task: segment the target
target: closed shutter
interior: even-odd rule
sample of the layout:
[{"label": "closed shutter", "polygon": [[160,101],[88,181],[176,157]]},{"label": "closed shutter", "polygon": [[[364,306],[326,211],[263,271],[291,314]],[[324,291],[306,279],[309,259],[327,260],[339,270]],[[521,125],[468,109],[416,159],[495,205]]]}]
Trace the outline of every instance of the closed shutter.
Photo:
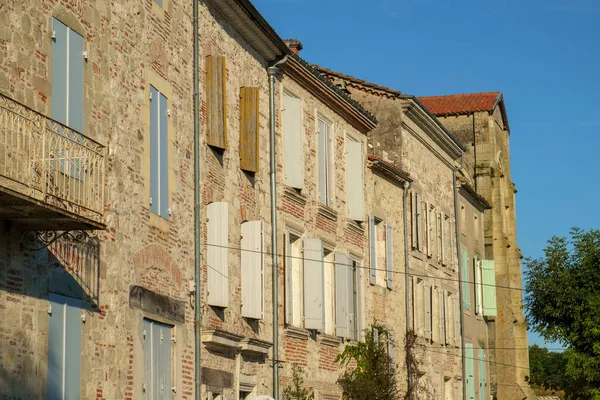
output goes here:
[{"label": "closed shutter", "polygon": [[395,369],[395,332],[388,332],[388,355],[390,359],[390,366],[394,371]]},{"label": "closed shutter", "polygon": [[144,349],[144,398],[150,400],[165,400],[172,399],[172,353],[171,349],[172,343],[172,326],[167,325],[150,320],[144,319],[143,329]]},{"label": "closed shutter", "polygon": [[485,363],[485,355],[484,350],[480,348],[479,351],[479,370],[480,392],[480,400],[486,400],[486,392],[487,384],[486,380]]},{"label": "closed shutter", "polygon": [[68,108],[68,126],[82,133],[84,129],[84,62],[83,56],[84,48],[84,38],[69,28],[68,53],[68,98],[67,102]]},{"label": "closed shutter", "polygon": [[81,314],[82,300],[51,293],[49,299],[50,312],[48,329],[48,363],[47,398],[52,400],[75,399],[80,399],[81,355]]},{"label": "closed shutter", "polygon": [[442,220],[442,216],[441,212],[437,212],[436,215],[436,228],[437,232],[436,243],[437,255],[436,253],[438,263],[442,263],[443,250],[442,249],[443,237]]},{"label": "closed shutter", "polygon": [[255,319],[261,319],[263,315],[264,281],[263,232],[263,222],[259,220],[257,221],[248,221],[241,224],[241,273],[242,295],[242,316]]},{"label": "closed shutter", "polygon": [[473,256],[473,265],[474,287],[474,312],[479,315],[482,313],[481,285],[481,281],[479,265],[480,261],[478,260],[477,256]]},{"label": "closed shutter", "polygon": [[324,327],[324,320],[323,316],[324,308],[323,304],[324,300],[324,279],[323,256],[323,250],[321,240],[310,238],[305,238],[303,251],[304,259],[304,292],[305,328],[308,329],[322,330]]},{"label": "closed shutter", "polygon": [[208,304],[213,306],[222,307],[228,307],[229,293],[228,254],[228,203],[224,202],[212,202],[207,207],[208,222],[207,227],[207,269],[208,291]]},{"label": "closed shutter", "polygon": [[143,321],[143,339],[144,361],[144,381],[143,385],[144,399],[149,400],[153,400],[153,388],[155,380],[153,374],[153,359],[152,354],[153,354],[152,331],[152,321],[145,319]]},{"label": "closed shutter", "polygon": [[428,341],[432,339],[432,302],[431,289],[432,291],[431,285],[425,283],[424,288],[424,307],[425,329],[425,337]]},{"label": "closed shutter", "polygon": [[348,259],[349,267],[346,269],[347,273],[347,288],[348,300],[347,304],[348,320],[348,337],[353,340],[357,339],[356,338],[356,322],[355,318],[357,313],[356,311],[357,305],[357,282],[355,276],[357,272],[356,267],[356,261]]},{"label": "closed shutter", "polygon": [[285,268],[285,297],[286,301],[285,306],[286,314],[285,312],[286,319],[286,323],[291,325],[296,323],[296,321],[293,321],[293,312],[294,298],[298,298],[298,294],[293,293],[293,256],[291,247],[290,236],[290,232],[285,232],[284,236]]},{"label": "closed shutter", "polygon": [[258,87],[242,87],[240,90],[240,169],[251,172],[258,172],[260,161],[260,148],[259,119],[260,115],[259,102],[260,92]]},{"label": "closed shutter", "polygon": [[439,302],[439,316],[440,340],[441,345],[444,345],[446,343],[445,320],[446,320],[445,313],[445,291],[441,289],[438,290]]},{"label": "closed shutter", "polygon": [[68,108],[67,104],[68,98],[67,96],[68,88],[67,64],[68,60],[68,34],[69,28],[54,17],[52,20],[52,26],[54,37],[52,41],[52,100],[51,104],[52,112],[51,114],[52,118],[68,126]]},{"label": "closed shutter", "polygon": [[329,195],[330,191],[329,187],[331,183],[330,181],[329,160],[329,126],[323,119],[319,118],[318,123],[317,141],[318,146],[317,150],[318,162],[318,177],[319,201],[323,204],[330,205],[330,199]]},{"label": "closed shutter", "polygon": [[150,86],[150,160],[150,211],[158,215],[160,211],[160,200],[159,189],[160,185],[159,162],[160,155],[159,151],[160,147],[159,142],[159,101],[159,93],[157,89],[152,86]]},{"label": "closed shutter", "polygon": [[375,222],[374,216],[370,214],[369,219],[369,244],[370,266],[370,285],[376,285],[377,255],[377,242]]},{"label": "closed shutter", "polygon": [[207,143],[211,146],[223,149],[227,149],[226,99],[226,58],[221,56],[206,56],[206,92],[207,114]]},{"label": "closed shutter", "polygon": [[168,170],[169,161],[168,156],[168,117],[167,100],[164,95],[160,94],[159,97],[160,101],[158,110],[159,116],[159,165],[159,214],[163,219],[169,219]]},{"label": "closed shutter", "polygon": [[493,260],[482,260],[481,263],[482,263],[483,303],[483,315],[488,316],[497,316],[496,293],[495,268]]},{"label": "closed shutter", "polygon": [[456,257],[457,259],[456,240],[456,236],[455,223],[451,223],[450,226],[450,245],[451,261],[452,269],[455,270],[456,268],[457,262]]},{"label": "closed shutter", "polygon": [[467,400],[475,400],[475,385],[474,374],[473,345],[470,343],[465,343],[465,349],[464,347],[465,357],[465,366],[467,383]]},{"label": "closed shutter", "polygon": [[361,340],[363,336],[363,327],[362,323],[363,315],[363,301],[362,278],[362,267],[360,263],[356,261],[355,265],[356,267],[354,277],[355,275],[356,300],[355,305],[356,303],[355,315],[354,315],[356,330],[356,339]]},{"label": "closed shutter", "polygon": [[460,343],[461,334],[460,329],[460,314],[461,310],[460,307],[459,300],[460,299],[455,296],[453,298],[454,313],[453,311],[454,333],[454,345],[458,347]]},{"label": "closed shutter", "polygon": [[349,261],[343,253],[335,253],[335,307],[336,335],[339,337],[349,337],[349,319],[348,298],[352,296],[348,292],[348,279]]},{"label": "closed shutter", "polygon": [[347,186],[348,212],[350,219],[357,221],[364,221],[364,216],[363,205],[364,201],[363,156],[361,143],[347,136]]},{"label": "closed shutter", "polygon": [[393,227],[391,223],[385,223],[386,235],[386,274],[387,288],[392,290],[393,286],[393,277],[394,273],[393,262]]},{"label": "closed shutter", "polygon": [[434,222],[432,219],[432,214],[433,212],[430,206],[426,205],[427,227],[427,253],[428,257],[433,257],[434,238],[433,231],[433,226]]},{"label": "closed shutter", "polygon": [[374,344],[379,342],[379,332],[378,328],[373,328],[373,333],[372,331],[373,337]]},{"label": "closed shutter", "polygon": [[417,247],[420,252],[423,252],[423,223],[422,202],[421,197],[418,193],[416,196],[417,216],[416,215],[417,221]]},{"label": "closed shutter", "polygon": [[417,213],[417,197],[416,193],[412,192],[410,193],[411,213],[411,245],[413,249],[416,249],[418,245],[417,234],[417,220],[418,222]]},{"label": "closed shutter", "polygon": [[447,263],[447,247],[446,243],[447,239],[446,226],[446,217],[445,213],[440,213],[440,217],[441,239],[441,254],[440,256],[442,265],[446,265]]},{"label": "closed shutter", "polygon": [[283,117],[284,137],[284,161],[285,183],[289,186],[299,189],[303,189],[303,173],[304,169],[303,154],[303,137],[301,107],[301,100],[284,92],[284,113]]},{"label": "closed shutter", "polygon": [[410,323],[410,327],[414,332],[416,328],[415,317],[415,297],[414,282],[414,278],[410,277],[409,281],[409,285],[408,289],[409,293],[409,303]]},{"label": "closed shutter", "polygon": [[470,310],[470,291],[469,282],[468,253],[464,248],[462,251],[462,267],[461,265],[462,272],[462,276],[461,281],[462,279],[463,301],[463,305],[465,309]]}]

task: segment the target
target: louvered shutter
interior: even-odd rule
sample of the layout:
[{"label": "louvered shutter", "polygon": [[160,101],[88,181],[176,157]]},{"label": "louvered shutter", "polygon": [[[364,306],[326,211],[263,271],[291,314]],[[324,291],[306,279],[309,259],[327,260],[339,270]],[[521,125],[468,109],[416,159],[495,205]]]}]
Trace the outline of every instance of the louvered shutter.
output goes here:
[{"label": "louvered shutter", "polygon": [[228,307],[229,293],[228,254],[228,203],[224,202],[212,202],[207,207],[208,222],[207,227],[207,269],[208,291],[208,304],[213,306],[222,307]]},{"label": "louvered shutter", "polygon": [[482,263],[483,299],[483,314],[486,316],[497,316],[496,293],[496,288],[495,273],[494,260],[482,260],[481,263]]},{"label": "louvered shutter", "polygon": [[259,122],[260,113],[259,106],[259,102],[260,92],[258,87],[242,87],[240,90],[240,169],[250,172],[258,172],[260,163],[260,145]]},{"label": "louvered shutter", "polygon": [[349,263],[347,257],[342,253],[335,253],[335,306],[336,336],[345,338],[349,336],[349,320],[348,299],[349,295],[348,290],[348,277]]},{"label": "louvered shutter", "polygon": [[446,322],[445,311],[445,291],[441,289],[438,290],[439,302],[439,316],[440,340],[441,345],[444,345],[446,343],[445,320]]},{"label": "louvered shutter", "polygon": [[417,222],[417,247],[420,252],[423,252],[423,223],[422,206],[422,202],[420,194],[416,194],[416,199],[417,213],[416,220],[417,218],[416,224]]},{"label": "louvered shutter", "polygon": [[356,299],[356,307],[354,316],[356,329],[356,339],[361,340],[363,336],[363,328],[362,324],[363,314],[363,301],[362,278],[362,270],[360,262],[356,262],[355,277]]},{"label": "louvered shutter", "polygon": [[390,359],[390,366],[394,371],[395,367],[395,332],[388,332],[388,355]]},{"label": "louvered shutter", "polygon": [[462,283],[461,287],[463,291],[463,305],[465,309],[470,310],[470,298],[469,275],[469,271],[468,264],[469,266],[468,259],[469,261],[468,253],[464,248],[462,251],[462,279],[461,277]]},{"label": "louvered shutter", "polygon": [[304,181],[303,174],[304,169],[303,154],[303,137],[301,107],[301,100],[284,92],[284,113],[283,117],[284,137],[284,161],[285,183],[289,186],[302,190]]},{"label": "louvered shutter", "polygon": [[387,288],[392,290],[393,286],[394,271],[393,264],[393,227],[391,223],[385,223],[386,235],[386,274]]},{"label": "louvered shutter", "polygon": [[284,237],[285,245],[284,243],[285,259],[285,294],[286,302],[285,306],[286,314],[286,324],[294,324],[297,322],[293,320],[293,311],[294,299],[300,297],[293,292],[293,258],[290,239],[290,233],[285,231]]},{"label": "louvered shutter", "polygon": [[357,292],[356,288],[357,284],[355,276],[356,274],[356,261],[348,259],[347,278],[347,295],[348,329],[348,337],[353,340],[356,339],[356,322],[355,318],[357,305]]},{"label": "louvered shutter", "polygon": [[347,144],[347,186],[348,212],[350,219],[357,221],[364,221],[364,216],[363,206],[364,200],[364,194],[363,161],[362,146],[360,142],[348,137]]},{"label": "louvered shutter", "polygon": [[474,368],[473,345],[470,343],[465,343],[465,349],[464,347],[465,355],[465,366],[467,383],[467,400],[475,400],[475,389]]},{"label": "louvered shutter", "polygon": [[454,345],[459,347],[461,335],[460,328],[460,314],[461,310],[460,307],[459,300],[460,299],[455,296],[453,297],[454,313],[453,311],[454,332]]},{"label": "louvered shutter", "polygon": [[303,251],[304,259],[304,292],[305,329],[323,330],[324,326],[324,321],[323,314],[324,308],[323,304],[324,300],[324,279],[323,256],[323,250],[321,240],[310,238],[305,238]]},{"label": "louvered shutter", "polygon": [[242,316],[255,319],[261,319],[263,312],[264,284],[263,276],[264,272],[263,241],[263,224],[261,220],[255,221],[248,221],[241,224],[241,273],[242,295]]},{"label": "louvered shutter", "polygon": [[428,341],[432,339],[432,306],[431,285],[425,283],[424,288],[424,307],[425,329],[425,337]]},{"label": "louvered shutter", "polygon": [[369,219],[369,244],[370,266],[370,284],[375,286],[376,282],[377,258],[377,242],[375,222],[374,216],[370,214]]},{"label": "louvered shutter", "polygon": [[226,111],[226,58],[221,56],[206,56],[206,92],[207,114],[207,133],[208,131],[207,143],[211,146],[223,149],[227,149],[227,134]]},{"label": "louvered shutter", "polygon": [[480,391],[480,400],[486,400],[486,391],[487,385],[486,381],[485,362],[485,355],[484,350],[480,348],[479,351],[479,369]]}]

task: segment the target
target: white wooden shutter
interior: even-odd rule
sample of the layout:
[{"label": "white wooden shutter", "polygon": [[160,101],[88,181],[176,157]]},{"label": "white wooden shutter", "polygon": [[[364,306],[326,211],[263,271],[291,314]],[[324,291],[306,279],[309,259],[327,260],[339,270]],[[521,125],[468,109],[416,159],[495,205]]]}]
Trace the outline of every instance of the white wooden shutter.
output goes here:
[{"label": "white wooden shutter", "polygon": [[394,273],[393,266],[393,227],[391,223],[385,223],[386,237],[386,242],[385,240],[386,248],[386,274],[387,288],[392,290],[393,286],[393,277]]},{"label": "white wooden shutter", "polygon": [[213,306],[222,307],[228,307],[229,293],[228,257],[229,253],[228,232],[228,203],[224,202],[212,202],[207,207],[207,213],[208,217],[207,228],[207,269],[208,291],[208,304]]},{"label": "white wooden shutter", "polygon": [[460,308],[459,299],[457,296],[453,296],[453,302],[454,310],[453,314],[454,330],[454,345],[458,347],[460,344],[460,339],[461,335],[460,330],[460,312],[461,312]]},{"label": "white wooden shutter", "polygon": [[494,260],[481,260],[482,264],[483,298],[483,314],[486,316],[497,316],[496,295],[496,288],[495,273]]},{"label": "white wooden shutter", "polygon": [[416,328],[415,319],[415,297],[414,282],[414,278],[410,276],[409,282],[409,286],[407,290],[409,291],[409,303],[410,323],[410,327],[414,332]]},{"label": "white wooden shutter", "polygon": [[336,336],[345,338],[349,336],[349,320],[348,299],[349,295],[348,290],[348,277],[349,263],[347,257],[342,253],[335,253],[335,306]]},{"label": "white wooden shutter", "polygon": [[370,284],[376,284],[377,257],[377,242],[375,222],[374,216],[370,214],[369,219],[369,244],[370,266]]},{"label": "white wooden shutter", "polygon": [[428,341],[432,339],[432,315],[431,311],[432,311],[431,305],[432,301],[431,290],[431,285],[425,283],[424,288],[424,307],[425,329],[425,337]]},{"label": "white wooden shutter", "polygon": [[304,259],[304,292],[305,329],[311,329],[322,330],[324,327],[324,318],[323,314],[324,310],[324,282],[323,251],[321,239],[305,238],[303,251]]},{"label": "white wooden shutter", "polygon": [[355,268],[356,264],[356,261],[348,259],[347,277],[347,295],[348,299],[347,303],[348,321],[348,337],[353,340],[357,338],[356,331],[356,327],[357,305],[357,284],[358,284],[356,276],[357,272]]},{"label": "white wooden shutter", "polygon": [[437,260],[440,264],[442,261],[442,227],[441,220],[442,222],[441,212],[437,212],[436,215],[436,231],[437,235],[436,240],[437,246],[436,244],[437,256]]},{"label": "white wooden shutter", "polygon": [[363,303],[362,276],[362,272],[361,263],[356,262],[355,278],[356,302],[355,301],[356,307],[354,315],[356,330],[356,339],[361,340],[363,336],[362,317],[363,319]]},{"label": "white wooden shutter", "polygon": [[259,220],[243,222],[241,225],[241,273],[242,298],[242,316],[255,319],[262,319],[263,314],[264,284],[263,228],[263,222]]},{"label": "white wooden shutter", "polygon": [[441,239],[441,259],[442,265],[446,265],[447,263],[447,248],[446,241],[447,237],[446,232],[446,217],[445,213],[441,213],[440,216]]},{"label": "white wooden shutter", "polygon": [[411,213],[411,245],[413,249],[417,249],[417,204],[416,193],[412,192],[410,193]]},{"label": "white wooden shutter", "polygon": [[433,225],[434,223],[432,219],[432,210],[430,206],[426,205],[427,228],[427,253],[428,257],[433,257],[434,238],[433,231]]},{"label": "white wooden shutter", "polygon": [[293,324],[297,322],[293,320],[293,313],[294,299],[300,297],[295,293],[293,291],[293,258],[290,240],[290,233],[285,231],[284,237],[285,267],[285,299],[286,301],[285,306],[286,314],[285,312],[286,320],[286,324]]},{"label": "white wooden shutter", "polygon": [[388,331],[388,355],[390,359],[391,368],[394,369],[395,367],[395,332],[390,331],[389,333]]},{"label": "white wooden shutter", "polygon": [[450,241],[451,264],[453,270],[455,270],[457,266],[457,259],[456,238],[456,234],[455,223],[453,222],[451,223],[450,224],[450,232],[449,232],[451,240]]},{"label": "white wooden shutter", "polygon": [[479,262],[478,257],[474,254],[472,269],[473,267],[474,287],[474,312],[479,315],[481,312],[481,303],[480,290],[481,286],[480,279]]},{"label": "white wooden shutter", "polygon": [[303,153],[303,137],[301,107],[301,100],[284,92],[284,113],[283,117],[284,137],[284,161],[285,183],[289,186],[299,189],[303,188],[304,179],[303,174],[304,170]]},{"label": "white wooden shutter", "polygon": [[347,195],[348,213],[350,219],[357,221],[364,221],[364,190],[363,163],[362,144],[354,139],[347,137]]},{"label": "white wooden shutter", "polygon": [[440,342],[443,346],[446,342],[445,321],[445,291],[441,289],[438,289],[439,303],[439,312],[440,318],[439,316],[440,334]]},{"label": "white wooden shutter", "polygon": [[420,252],[423,252],[423,223],[422,206],[422,202],[420,194],[416,194],[417,217],[417,247]]}]

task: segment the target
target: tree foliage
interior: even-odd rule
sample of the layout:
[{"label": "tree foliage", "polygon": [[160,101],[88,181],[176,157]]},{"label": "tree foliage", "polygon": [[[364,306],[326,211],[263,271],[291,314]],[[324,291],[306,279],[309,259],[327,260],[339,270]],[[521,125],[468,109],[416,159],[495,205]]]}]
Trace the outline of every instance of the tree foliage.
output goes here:
[{"label": "tree foliage", "polygon": [[343,352],[337,356],[336,361],[345,366],[345,370],[339,377],[337,382],[342,387],[344,399],[361,400],[396,400],[399,396],[396,379],[396,367],[388,353],[388,342],[390,338],[388,332],[383,326],[375,324],[365,332],[364,341],[346,346]]},{"label": "tree foliage", "polygon": [[549,341],[557,341],[570,348],[563,355],[565,362],[565,374],[568,384],[565,390],[567,399],[600,399],[600,230],[585,231],[574,227],[569,238],[554,237],[548,241],[543,258],[527,260],[525,304],[528,322],[533,329]]},{"label": "tree foliage", "polygon": [[303,371],[301,367],[296,364],[292,364],[292,384],[283,390],[283,399],[288,400],[314,400],[314,392],[312,388],[305,388],[304,385]]}]

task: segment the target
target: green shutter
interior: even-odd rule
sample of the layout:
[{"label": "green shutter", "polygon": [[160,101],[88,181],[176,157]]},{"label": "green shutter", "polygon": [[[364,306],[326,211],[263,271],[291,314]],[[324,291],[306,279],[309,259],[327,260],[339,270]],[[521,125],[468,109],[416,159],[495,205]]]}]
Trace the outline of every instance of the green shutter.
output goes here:
[{"label": "green shutter", "polygon": [[468,259],[469,259],[467,250],[462,249],[462,277],[463,301],[463,305],[465,309],[470,310],[470,301],[469,280]]},{"label": "green shutter", "polygon": [[480,392],[480,400],[486,400],[486,389],[487,385],[486,381],[485,364],[485,354],[483,349],[479,349],[479,370]]},{"label": "green shutter", "polygon": [[496,297],[495,274],[494,260],[482,260],[482,274],[483,296],[483,312],[484,316],[497,316]]},{"label": "green shutter", "polygon": [[474,368],[473,345],[470,343],[465,343],[465,349],[464,347],[465,357],[465,367],[467,390],[467,400],[475,400],[475,389],[474,372]]}]

